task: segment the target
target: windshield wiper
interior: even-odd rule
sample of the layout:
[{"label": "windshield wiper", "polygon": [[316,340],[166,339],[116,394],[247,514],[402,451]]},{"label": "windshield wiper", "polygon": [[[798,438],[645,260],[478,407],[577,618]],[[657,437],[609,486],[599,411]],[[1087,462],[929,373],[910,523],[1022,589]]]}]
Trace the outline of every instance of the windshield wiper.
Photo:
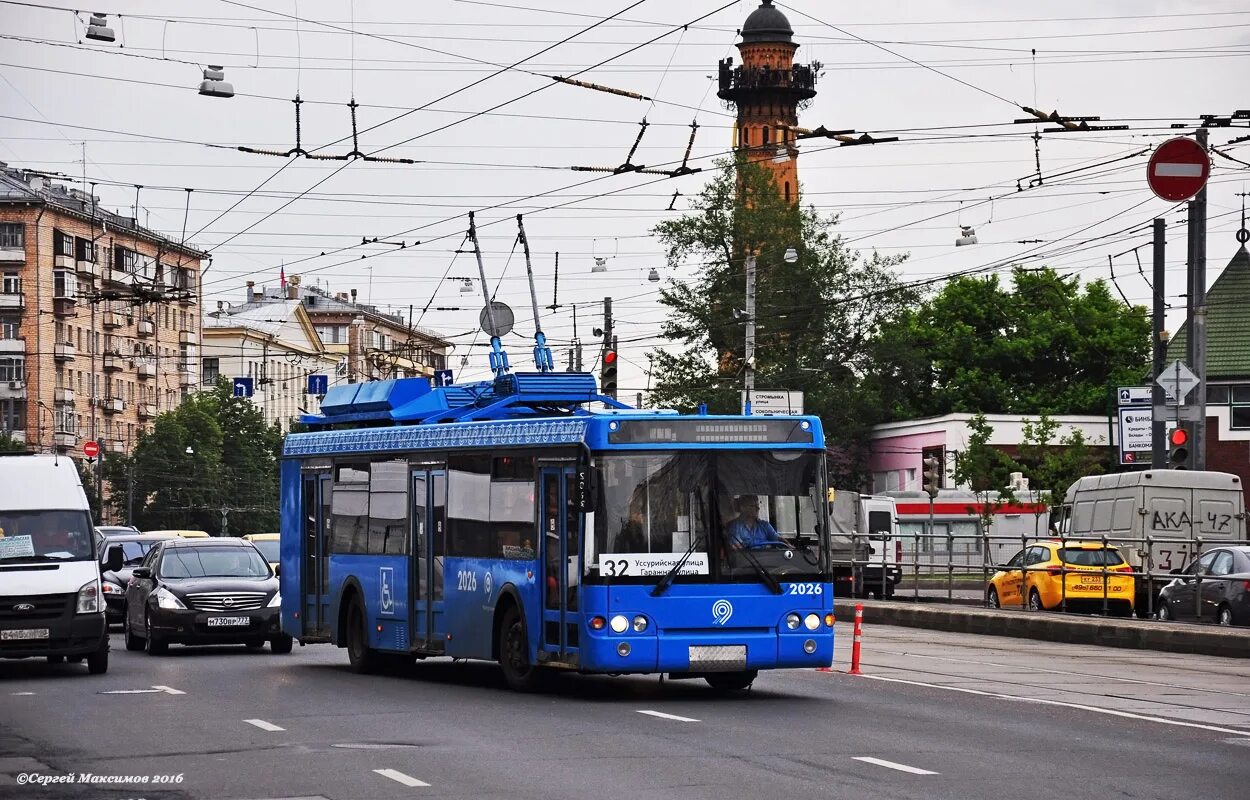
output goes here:
[{"label": "windshield wiper", "polygon": [[736,551],[742,554],[754,569],[763,579],[765,584],[773,594],[781,594],[782,590],[780,583],[775,576],[768,572],[750,552],[749,548],[744,547]]},{"label": "windshield wiper", "polygon": [[60,562],[74,560],[74,556],[62,557],[57,557],[46,555],[30,555],[26,556],[13,556],[0,558],[0,562],[8,563],[17,562],[33,562],[37,563],[54,562],[58,563]]},{"label": "windshield wiper", "polygon": [[679,561],[670,570],[650,593],[654,597],[661,596],[672,584],[675,578],[689,558],[696,549],[703,541],[701,538],[697,539],[692,539],[691,544],[684,553]]}]

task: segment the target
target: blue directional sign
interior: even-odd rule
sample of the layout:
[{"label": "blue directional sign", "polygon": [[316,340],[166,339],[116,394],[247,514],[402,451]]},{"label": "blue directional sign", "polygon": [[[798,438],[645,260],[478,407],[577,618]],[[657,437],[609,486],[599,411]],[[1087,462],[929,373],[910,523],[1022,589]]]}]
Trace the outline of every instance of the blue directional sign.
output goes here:
[{"label": "blue directional sign", "polygon": [[449,369],[445,369],[443,370],[436,370],[434,373],[434,386],[439,387],[449,386],[453,384],[453,371]]},{"label": "blue directional sign", "polygon": [[328,390],[328,375],[322,374],[308,374],[307,394],[316,395],[325,395]]},{"label": "blue directional sign", "polygon": [[235,377],[233,380],[233,396],[238,397],[252,397],[254,394],[254,385],[253,378],[249,377]]}]

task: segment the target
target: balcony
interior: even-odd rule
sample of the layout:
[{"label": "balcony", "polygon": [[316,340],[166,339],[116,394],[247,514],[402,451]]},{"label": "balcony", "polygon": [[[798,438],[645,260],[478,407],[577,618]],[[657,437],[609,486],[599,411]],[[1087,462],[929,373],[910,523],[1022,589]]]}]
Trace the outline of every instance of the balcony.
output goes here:
[{"label": "balcony", "polygon": [[101,407],[105,413],[112,414],[121,413],[125,408],[125,402],[120,398],[104,398],[101,402]]},{"label": "balcony", "polygon": [[62,449],[71,449],[77,447],[79,438],[76,433],[64,431],[56,431],[53,435],[53,443],[55,447]]},{"label": "balcony", "polygon": [[105,371],[118,371],[124,368],[124,362],[121,356],[115,353],[104,353],[102,360],[102,366]]},{"label": "balcony", "polygon": [[54,268],[65,269],[75,269],[75,262],[73,256],[59,254],[54,256]]},{"label": "balcony", "polygon": [[124,322],[122,315],[115,312],[106,312],[103,316],[102,323],[104,328],[109,329],[115,329],[123,326]]},{"label": "balcony", "polygon": [[124,454],[126,451],[125,443],[121,440],[112,440],[107,443],[107,448],[109,452],[119,454]]},{"label": "balcony", "polygon": [[109,283],[130,285],[132,281],[132,276],[126,270],[116,267],[102,269],[102,276],[104,281]]},{"label": "balcony", "polygon": [[93,261],[83,260],[77,260],[75,264],[75,269],[79,276],[91,279],[96,279],[101,277],[103,270],[100,264]]},{"label": "balcony", "polygon": [[58,387],[54,391],[54,401],[58,403],[71,404],[75,403],[75,392],[71,389]]},{"label": "balcony", "polygon": [[25,381],[0,381],[0,400],[25,400],[27,395]]},{"label": "balcony", "polygon": [[53,311],[55,316],[64,317],[75,316],[77,300],[74,296],[65,295],[67,296],[58,296],[53,298]]},{"label": "balcony", "polygon": [[0,262],[11,263],[24,263],[26,258],[25,247],[18,247],[4,246],[0,248]]},{"label": "balcony", "polygon": [[149,363],[140,363],[138,367],[138,377],[141,379],[151,379],[156,377],[156,365]]},{"label": "balcony", "polygon": [[197,332],[190,330],[184,330],[179,332],[179,340],[180,344],[199,345],[199,336]]},{"label": "balcony", "polygon": [[189,387],[195,385],[195,376],[188,371],[184,370],[179,370],[179,384],[183,387]]},{"label": "balcony", "polygon": [[0,339],[0,355],[25,355],[25,340],[22,338],[12,338],[10,339]]},{"label": "balcony", "polygon": [[141,319],[137,324],[137,335],[140,337],[146,337],[154,335],[155,331],[155,325],[153,321],[149,319]]},{"label": "balcony", "polygon": [[157,415],[156,405],[152,403],[140,403],[138,406],[138,416],[142,419],[151,419]]},{"label": "balcony", "polygon": [[24,308],[24,295],[20,292],[14,292],[12,293],[0,293],[0,310],[20,310]]},{"label": "balcony", "polygon": [[54,347],[54,360],[62,362],[67,362],[74,361],[76,357],[76,349],[73,344],[67,343],[57,343]]}]

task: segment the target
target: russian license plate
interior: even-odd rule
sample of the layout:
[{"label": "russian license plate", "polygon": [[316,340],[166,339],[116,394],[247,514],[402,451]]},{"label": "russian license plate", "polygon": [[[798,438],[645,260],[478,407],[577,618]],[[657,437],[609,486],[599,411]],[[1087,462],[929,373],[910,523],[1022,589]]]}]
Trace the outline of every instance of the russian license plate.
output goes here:
[{"label": "russian license plate", "polygon": [[207,627],[227,627],[246,626],[250,624],[250,617],[211,617],[206,620]]},{"label": "russian license plate", "polygon": [[1081,578],[1081,583],[1086,584],[1094,584],[1101,585],[1102,581],[1102,577],[1099,575],[1083,575]]},{"label": "russian license plate", "polygon": [[0,631],[0,639],[7,640],[24,640],[47,639],[50,637],[50,629],[26,629],[6,630]]}]

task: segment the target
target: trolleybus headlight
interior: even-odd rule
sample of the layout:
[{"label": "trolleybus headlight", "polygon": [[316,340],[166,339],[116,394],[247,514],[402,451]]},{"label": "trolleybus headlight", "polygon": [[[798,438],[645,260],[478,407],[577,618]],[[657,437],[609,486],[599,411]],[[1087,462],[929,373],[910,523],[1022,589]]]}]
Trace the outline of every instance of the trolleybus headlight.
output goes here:
[{"label": "trolleybus headlight", "polygon": [[824,621],[827,627],[833,627],[835,623],[835,615],[832,613],[826,613]]},{"label": "trolleybus headlight", "polygon": [[814,613],[809,613],[803,620],[805,627],[809,630],[816,630],[820,625],[820,619],[818,615]]},{"label": "trolleybus headlight", "polygon": [[811,654],[815,651],[817,646],[815,641],[809,639],[804,642],[803,647],[805,654]]},{"label": "trolleybus headlight", "polygon": [[606,624],[606,620],[600,616],[595,616],[590,619],[589,624],[592,629],[597,631],[603,629]]},{"label": "trolleybus headlight", "polygon": [[634,631],[640,633],[646,631],[648,624],[647,619],[641,615],[633,617],[632,626]]},{"label": "trolleybus headlight", "polygon": [[629,627],[629,621],[624,615],[614,615],[610,621],[610,626],[613,632],[618,633],[624,633]]},{"label": "trolleybus headlight", "polygon": [[794,612],[792,612],[786,615],[785,622],[787,627],[792,630],[797,629],[801,623],[801,619],[800,615]]},{"label": "trolleybus headlight", "polygon": [[629,656],[632,650],[631,645],[627,642],[620,642],[617,647],[618,656],[625,657]]}]

